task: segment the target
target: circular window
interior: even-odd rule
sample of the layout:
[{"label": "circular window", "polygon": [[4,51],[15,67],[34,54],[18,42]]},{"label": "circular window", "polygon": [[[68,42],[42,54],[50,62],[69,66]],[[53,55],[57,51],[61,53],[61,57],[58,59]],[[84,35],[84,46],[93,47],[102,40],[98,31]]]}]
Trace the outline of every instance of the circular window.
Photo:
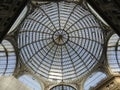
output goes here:
[{"label": "circular window", "polygon": [[4,39],[0,45],[0,76],[5,75],[5,76],[12,75],[16,66],[16,57],[15,50],[13,46],[9,41],[5,40]]},{"label": "circular window", "polygon": [[74,3],[62,2],[52,2],[47,4],[38,6],[31,14],[27,16],[27,17],[21,26],[20,30],[18,34],[18,43],[20,51],[20,53],[19,53],[21,57],[23,62],[25,63],[28,68],[32,69],[32,71],[42,76],[48,80],[66,81],[67,80],[75,79],[89,72],[98,62],[101,56],[103,49],[102,44],[104,43],[103,34],[99,24],[97,22],[94,17],[90,12],[83,8],[81,6]]},{"label": "circular window", "polygon": [[54,87],[49,90],[77,90],[71,86],[67,85],[58,85]]}]

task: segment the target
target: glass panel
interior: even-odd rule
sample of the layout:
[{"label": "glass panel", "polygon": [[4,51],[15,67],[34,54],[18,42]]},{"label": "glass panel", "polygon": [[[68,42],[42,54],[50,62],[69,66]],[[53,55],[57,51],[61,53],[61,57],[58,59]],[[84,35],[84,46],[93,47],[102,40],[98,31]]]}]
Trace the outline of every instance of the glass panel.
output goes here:
[{"label": "glass panel", "polygon": [[68,85],[58,85],[54,87],[49,90],[77,90],[73,87]]},{"label": "glass panel", "polygon": [[102,30],[98,22],[92,14],[85,8],[76,3],[72,2],[71,3],[63,1],[61,2],[51,2],[46,4],[38,5],[36,7],[26,18],[22,24],[19,31],[18,40],[18,44],[20,52],[20,56],[25,64],[36,73],[39,74],[47,79],[52,81],[52,79],[60,82],[61,81],[68,80],[72,78],[73,80],[76,79],[81,76],[81,77],[85,74],[89,72],[98,62],[99,61],[102,54],[103,48],[101,44],[105,43],[104,42],[104,39]]},{"label": "glass panel", "polygon": [[27,75],[22,75],[24,76],[19,77],[19,80],[23,83],[29,87],[33,90],[42,90],[41,86],[40,85],[37,81],[36,79],[31,76]]},{"label": "glass panel", "polygon": [[110,67],[113,73],[117,73],[120,72],[120,39],[118,35],[117,34],[113,34],[109,40],[108,42],[107,55],[109,67]]},{"label": "glass panel", "polygon": [[16,56],[14,48],[10,42],[6,40],[3,40],[1,44],[0,45],[0,76],[2,75],[9,76],[7,75],[12,75],[16,66]]},{"label": "glass panel", "polygon": [[84,90],[90,90],[91,87],[95,87],[98,83],[107,77],[106,74],[105,74],[101,72],[96,72],[94,73],[88,77],[89,78],[85,81],[84,86]]}]

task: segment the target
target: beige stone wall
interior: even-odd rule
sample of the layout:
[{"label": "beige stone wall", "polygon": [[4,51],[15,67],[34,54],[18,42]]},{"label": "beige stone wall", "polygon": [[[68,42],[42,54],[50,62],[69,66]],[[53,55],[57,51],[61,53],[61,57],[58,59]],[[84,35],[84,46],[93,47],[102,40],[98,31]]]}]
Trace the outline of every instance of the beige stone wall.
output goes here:
[{"label": "beige stone wall", "polygon": [[90,89],[93,90],[120,90],[120,76],[116,76],[112,77],[100,83],[99,84],[97,87],[93,88]]},{"label": "beige stone wall", "polygon": [[18,80],[12,76],[7,77],[9,76],[1,76],[0,79],[0,90],[33,90],[31,89],[23,84],[23,83]]}]

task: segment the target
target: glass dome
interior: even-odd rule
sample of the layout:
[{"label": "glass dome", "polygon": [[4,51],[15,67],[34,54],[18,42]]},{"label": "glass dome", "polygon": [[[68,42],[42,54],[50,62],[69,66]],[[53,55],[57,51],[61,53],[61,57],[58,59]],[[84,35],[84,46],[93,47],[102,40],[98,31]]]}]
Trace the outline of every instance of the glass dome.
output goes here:
[{"label": "glass dome", "polygon": [[37,6],[35,10],[29,15],[27,17],[20,27],[20,30],[18,34],[18,45],[20,52],[20,56],[22,60],[26,65],[28,68],[32,69],[33,72],[38,74],[42,76],[48,80],[55,80],[59,81],[74,80],[82,76],[87,73],[98,63],[102,53],[103,49],[102,44],[104,43],[104,39],[102,31],[99,25],[94,17],[90,12],[79,5],[74,3],[64,2],[53,2],[43,5]]},{"label": "glass dome", "polygon": [[0,76],[4,76],[2,75],[7,76],[12,75],[15,69],[16,65],[16,57],[15,50],[12,44],[7,40],[3,40],[1,44],[0,45]]}]

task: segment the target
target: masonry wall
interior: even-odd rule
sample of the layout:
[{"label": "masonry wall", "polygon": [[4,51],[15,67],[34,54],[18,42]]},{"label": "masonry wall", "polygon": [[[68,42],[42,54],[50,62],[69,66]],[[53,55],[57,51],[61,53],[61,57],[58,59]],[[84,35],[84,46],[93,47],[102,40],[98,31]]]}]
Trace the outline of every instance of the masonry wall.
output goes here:
[{"label": "masonry wall", "polygon": [[31,89],[18,80],[12,76],[7,77],[9,76],[0,76],[0,90],[33,90]]}]

